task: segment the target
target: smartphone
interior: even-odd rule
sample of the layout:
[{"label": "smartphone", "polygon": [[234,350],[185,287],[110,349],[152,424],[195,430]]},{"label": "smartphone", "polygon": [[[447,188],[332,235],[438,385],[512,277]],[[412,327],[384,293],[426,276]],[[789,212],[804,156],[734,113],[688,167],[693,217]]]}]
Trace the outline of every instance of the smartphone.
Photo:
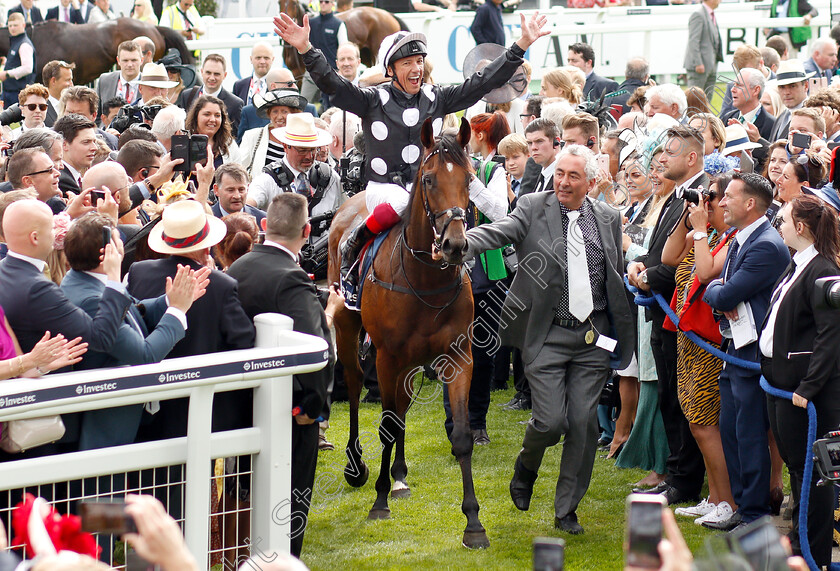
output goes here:
[{"label": "smartphone", "polygon": [[190,171],[194,170],[194,165],[199,164],[206,167],[207,157],[208,135],[191,135],[189,139],[189,155]]},{"label": "smartphone", "polygon": [[786,552],[780,541],[781,537],[770,516],[765,516],[736,531],[731,534],[732,538],[739,546],[751,568],[756,571],[783,571],[789,569]]},{"label": "smartphone", "polygon": [[533,543],[533,571],[562,571],[564,568],[565,550],[565,541],[561,538],[536,537]]},{"label": "smartphone", "polygon": [[102,230],[103,232],[103,250],[112,240],[112,228],[109,226],[104,226]]},{"label": "smartphone", "polygon": [[666,504],[665,498],[660,495],[638,494],[630,494],[626,502],[626,536],[625,551],[626,565],[641,568],[658,569],[661,565],[658,546],[662,536],[662,512]]},{"label": "smartphone", "polygon": [[608,154],[602,154],[597,155],[597,163],[599,168],[605,172],[610,173],[610,158]]},{"label": "smartphone", "polygon": [[793,133],[791,140],[791,145],[798,148],[805,149],[810,148],[811,142],[811,135],[802,133]]},{"label": "smartphone", "polygon": [[174,172],[180,172],[189,173],[191,170],[189,162],[190,155],[189,152],[189,147],[190,135],[173,135],[171,138],[171,143],[170,152],[172,160],[178,159],[182,159],[182,163],[174,167]]},{"label": "smartphone", "polygon": [[90,191],[90,198],[91,206],[96,206],[99,199],[105,200],[105,191],[96,189]]},{"label": "smartphone", "polygon": [[81,521],[82,531],[93,533],[100,533],[108,535],[116,535],[120,536],[126,533],[137,533],[136,524],[131,516],[125,513],[125,503],[121,501],[113,502],[79,502],[79,511]]}]

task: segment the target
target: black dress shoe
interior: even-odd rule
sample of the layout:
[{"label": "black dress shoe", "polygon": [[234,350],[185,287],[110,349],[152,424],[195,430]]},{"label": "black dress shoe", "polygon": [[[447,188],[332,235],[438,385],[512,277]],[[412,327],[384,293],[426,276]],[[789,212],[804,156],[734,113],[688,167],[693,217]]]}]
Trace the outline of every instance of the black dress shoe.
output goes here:
[{"label": "black dress shoe", "polygon": [[742,517],[740,513],[736,512],[728,519],[721,522],[707,522],[702,524],[704,527],[719,531],[730,531],[736,528],[742,521]]},{"label": "black dress shoe", "polygon": [[598,441],[597,443],[599,448],[606,447],[607,447],[611,444],[612,440],[611,438],[601,437]]},{"label": "black dress shoe", "polygon": [[519,457],[517,457],[513,477],[510,483],[510,492],[513,502],[517,509],[524,511],[529,510],[531,495],[532,497],[534,483],[537,478],[538,474],[524,467]]},{"label": "black dress shoe", "polygon": [[476,429],[471,431],[472,437],[473,437],[474,445],[486,445],[490,443],[490,440],[486,429]]},{"label": "black dress shoe", "polygon": [[519,393],[516,393],[508,402],[498,405],[504,408],[510,407],[516,403],[520,400],[521,396]]},{"label": "black dress shoe", "polygon": [[507,407],[508,410],[515,410],[519,411],[530,410],[532,408],[530,399],[520,398],[517,402]]},{"label": "black dress shoe", "polygon": [[699,503],[699,496],[685,493],[673,487],[669,486],[667,490],[662,493],[669,505],[684,503]]},{"label": "black dress shoe", "polygon": [[653,487],[649,488],[637,487],[632,490],[634,493],[651,494],[660,494],[664,492],[671,486],[664,481]]},{"label": "black dress shoe", "polygon": [[555,528],[573,535],[584,534],[584,529],[579,523],[575,512],[572,512],[561,518],[555,516]]}]

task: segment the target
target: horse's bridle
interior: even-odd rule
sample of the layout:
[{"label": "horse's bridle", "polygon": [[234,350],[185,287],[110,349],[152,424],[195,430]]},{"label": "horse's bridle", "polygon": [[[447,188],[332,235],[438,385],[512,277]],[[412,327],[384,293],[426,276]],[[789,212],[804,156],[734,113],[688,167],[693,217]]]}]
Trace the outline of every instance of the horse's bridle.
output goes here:
[{"label": "horse's bridle", "polygon": [[[427,190],[429,182],[426,176],[422,175],[420,178],[421,189],[423,200],[424,210],[428,219],[434,235],[434,246],[440,251],[443,239],[449,226],[454,220],[466,220],[466,213],[464,209],[460,207],[453,207],[437,212],[432,211],[428,198],[428,194]],[[421,168],[422,169],[431,158],[433,156],[439,153],[441,149],[435,149],[424,158]],[[437,220],[443,216],[447,216],[442,229],[440,233],[437,232]]]}]

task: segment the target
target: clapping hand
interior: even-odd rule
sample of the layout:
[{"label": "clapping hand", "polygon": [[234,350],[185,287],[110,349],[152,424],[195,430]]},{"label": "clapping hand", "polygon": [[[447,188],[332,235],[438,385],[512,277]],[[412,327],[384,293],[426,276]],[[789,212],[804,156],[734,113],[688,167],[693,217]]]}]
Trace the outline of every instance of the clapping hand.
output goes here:
[{"label": "clapping hand", "polygon": [[81,336],[68,342],[61,333],[51,338],[51,334],[48,330],[33,348],[29,355],[32,361],[31,367],[44,371],[52,371],[78,363],[87,350],[88,344],[82,342]]}]

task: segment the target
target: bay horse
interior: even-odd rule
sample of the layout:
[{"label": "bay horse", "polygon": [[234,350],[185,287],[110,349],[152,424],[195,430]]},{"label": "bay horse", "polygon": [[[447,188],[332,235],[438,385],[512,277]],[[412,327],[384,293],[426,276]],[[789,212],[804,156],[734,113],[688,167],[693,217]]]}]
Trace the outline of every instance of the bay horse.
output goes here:
[{"label": "bay horse", "polygon": [[[34,44],[36,56],[35,72],[38,82],[44,65],[49,61],[58,60],[76,63],[73,78],[75,84],[80,85],[93,82],[102,74],[111,70],[116,60],[118,45],[124,41],[133,39],[139,36],[146,36],[155,42],[156,49],[154,59],[162,58],[168,48],[178,48],[183,64],[194,64],[194,58],[187,48],[183,38],[178,32],[166,27],[155,26],[135,19],[123,17],[96,24],[70,24],[53,20],[39,23],[27,28],[27,34]],[[10,38],[7,27],[2,27],[0,31],[0,56],[8,55]]]},{"label": "bay horse", "polygon": [[[391,13],[381,9],[369,7],[358,7],[336,13],[336,17],[343,21],[347,29],[348,39],[359,47],[362,63],[369,67],[376,63],[379,48],[383,39],[388,36],[401,30],[409,31],[406,24]],[[296,49],[283,43],[283,50],[284,62],[298,80],[302,78],[305,71],[305,67],[301,58]],[[301,5],[300,0],[279,0],[280,11],[285,13],[299,25],[303,23],[303,16],[306,12],[306,7]]]},{"label": "bay horse", "polygon": [[[469,123],[464,119],[456,135],[445,131],[436,141],[430,118],[422,124],[421,139],[425,151],[402,222],[388,233],[366,277],[362,295],[361,313],[343,308],[335,314],[337,352],[344,366],[349,396],[350,423],[345,478],[351,486],[362,487],[370,474],[362,458],[358,418],[362,375],[357,358],[360,328],[364,326],[377,350],[376,364],[383,408],[379,431],[382,448],[380,472],[375,485],[377,496],[367,519],[389,518],[388,493],[394,498],[410,496],[405,458],[405,415],[415,395],[413,385],[414,373],[430,362],[447,385],[454,423],[451,451],[461,467],[463,498],[461,508],[467,519],[462,544],[471,548],[489,547],[488,537],[478,518],[479,507],[474,490],[471,463],[473,446],[467,407],[472,368],[471,347],[468,331],[473,318],[473,301],[469,278],[461,265],[467,249],[464,216],[469,203],[468,187],[472,170],[465,148],[471,136]],[[339,244],[347,230],[367,215],[364,191],[347,200],[335,216],[329,236],[329,282],[338,282],[340,263]],[[443,254],[443,263],[433,261],[429,251],[434,240]],[[389,462],[394,447],[396,451],[389,477]],[[395,481],[392,489],[390,475]]]}]

